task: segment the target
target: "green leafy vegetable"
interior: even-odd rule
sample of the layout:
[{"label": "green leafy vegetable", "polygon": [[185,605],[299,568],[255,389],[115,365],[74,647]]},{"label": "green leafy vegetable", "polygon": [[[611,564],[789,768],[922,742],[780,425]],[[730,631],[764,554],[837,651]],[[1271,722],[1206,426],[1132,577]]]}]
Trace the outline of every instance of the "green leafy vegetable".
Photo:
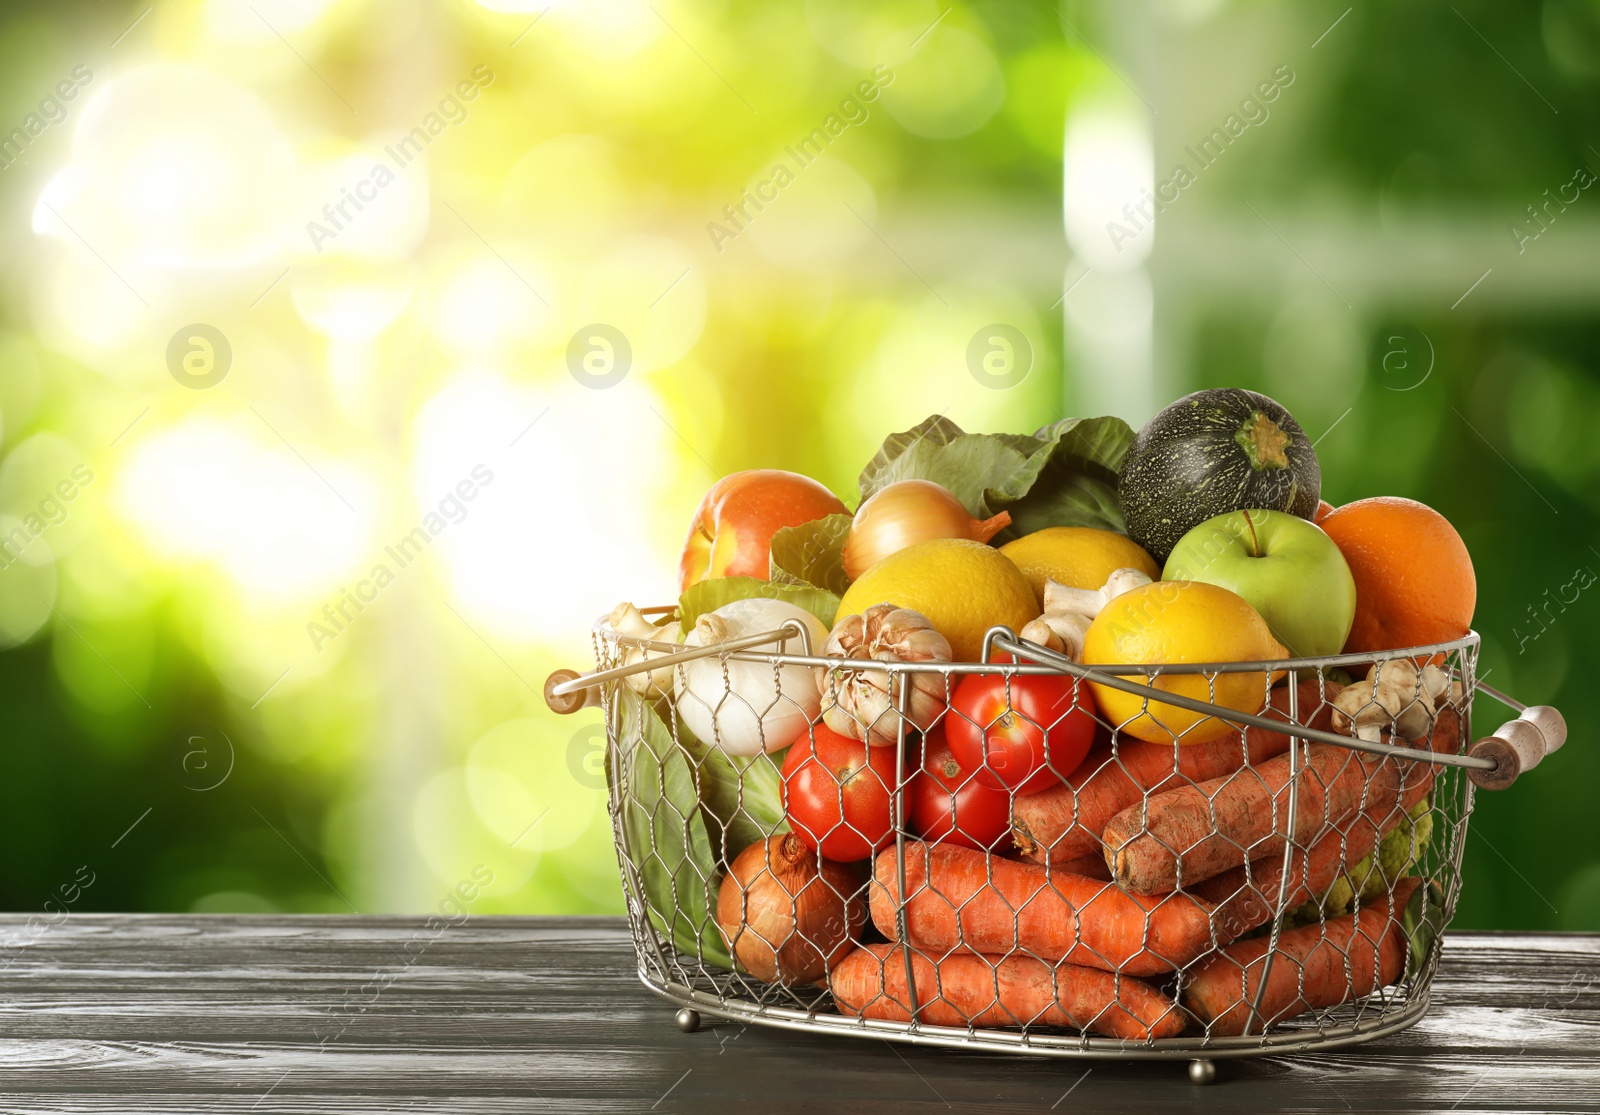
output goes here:
[{"label": "green leafy vegetable", "polygon": [[619,800],[632,860],[637,869],[651,921],[681,952],[729,969],[732,963],[713,916],[719,879],[716,856],[700,802],[695,771],[686,751],[678,746],[652,707],[625,687],[616,688],[625,786],[611,788]]},{"label": "green leafy vegetable", "polygon": [[730,757],[718,748],[700,742],[680,720],[677,725],[677,736],[696,769],[700,800],[708,816],[712,844],[724,869],[749,844],[788,830],[781,798],[781,767],[784,753],[758,755],[750,758]]},{"label": "green leafy vegetable", "polygon": [[907,431],[890,435],[859,477],[863,501],[887,485],[905,479],[927,479],[950,489],[974,517],[987,518],[1005,509],[1011,512],[1014,523],[995,540],[1001,542],[1051,526],[1086,526],[1123,532],[1124,528],[1116,492],[1118,470],[1135,434],[1121,418],[1064,419],[1031,435],[967,434],[945,417],[933,416]]},{"label": "green leafy vegetable", "polygon": [[802,525],[780,529],[771,540],[769,580],[775,584],[823,588],[841,598],[851,582],[843,567],[843,549],[850,532],[853,516],[846,514],[835,514]]},{"label": "green leafy vegetable", "polygon": [[1069,418],[1043,429],[1036,436],[1045,446],[1028,457],[1027,466],[1007,483],[986,492],[986,502],[993,512],[1010,510],[1013,524],[996,540],[1002,542],[1052,526],[1083,526],[1125,532],[1117,489],[1118,469],[1134,439],[1134,430],[1118,417],[1089,419]]},{"label": "green leafy vegetable", "polygon": [[1406,971],[1408,975],[1414,975],[1424,966],[1435,942],[1443,931],[1445,923],[1444,893],[1437,883],[1427,880],[1417,887],[1407,905],[1401,924],[1406,932],[1409,949]]},{"label": "green leafy vegetable", "polygon": [[[748,845],[788,829],[782,806],[781,777],[782,753],[735,759],[698,739],[675,717],[672,731],[653,705],[624,687],[617,688],[617,702],[625,788],[611,787],[621,804],[625,832],[652,923],[681,952],[723,967],[733,967],[714,918],[718,886],[728,864]],[[660,705],[671,716],[669,703]]]},{"label": "green leafy vegetable", "polygon": [[[831,628],[841,597],[823,588],[807,585],[779,584],[751,577],[722,577],[703,580],[690,586],[680,598],[679,609],[682,628],[687,633],[700,615],[737,600],[758,597],[774,598],[794,604],[811,613],[826,627]],[[813,651],[819,653],[822,648],[814,646]]]},{"label": "green leafy vegetable", "polygon": [[943,416],[933,416],[907,431],[889,435],[880,450],[862,472],[860,482],[862,502],[889,484],[908,479],[926,479],[949,489],[976,518],[988,518],[994,513],[986,508],[985,492],[1006,482],[1025,466],[1029,454],[1017,445],[1025,445],[1029,439],[1012,436],[969,435]]}]

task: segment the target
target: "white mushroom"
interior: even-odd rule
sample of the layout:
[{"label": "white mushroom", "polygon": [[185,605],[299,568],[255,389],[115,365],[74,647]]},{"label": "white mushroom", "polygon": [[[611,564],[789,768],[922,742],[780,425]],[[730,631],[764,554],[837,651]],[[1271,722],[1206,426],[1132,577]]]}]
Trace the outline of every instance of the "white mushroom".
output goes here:
[{"label": "white mushroom", "polygon": [[[630,602],[622,602],[614,608],[609,617],[610,626],[618,635],[646,641],[667,643],[675,642],[676,623],[669,621],[654,625]],[[672,666],[668,666],[631,675],[623,679],[626,686],[635,692],[652,699],[672,691],[674,670]],[[665,651],[652,651],[634,648],[623,649],[621,665],[630,665],[669,653]]]},{"label": "white mushroom", "polygon": [[1458,704],[1462,698],[1464,691],[1460,680],[1453,680],[1448,672],[1436,665],[1430,663],[1421,670],[1420,675],[1422,686],[1429,694],[1436,708],[1442,704]]},{"label": "white mushroom", "polygon": [[1066,612],[1075,613],[1093,619],[1110,600],[1128,591],[1151,583],[1151,579],[1139,569],[1121,568],[1114,571],[1101,589],[1091,590],[1072,587],[1048,579],[1045,584],[1043,604],[1045,613]]},{"label": "white mushroom", "polygon": [[1335,728],[1371,742],[1381,742],[1383,731],[1388,730],[1413,741],[1426,737],[1432,729],[1435,710],[1442,696],[1454,700],[1459,689],[1447,672],[1431,664],[1419,670],[1411,659],[1395,658],[1374,664],[1366,679],[1345,688],[1333,699]]},{"label": "white mushroom", "polygon": [[[1080,661],[1085,636],[1092,622],[1090,618],[1075,612],[1047,612],[1024,627],[1020,633],[1022,638],[1039,643],[1066,655],[1074,661]],[[1041,633],[1047,637],[1039,637]]]},{"label": "white mushroom", "polygon": [[1086,634],[1093,620],[1109,601],[1131,590],[1151,583],[1149,576],[1134,567],[1114,570],[1102,588],[1094,590],[1076,588],[1051,580],[1046,581],[1043,595],[1044,613],[1024,627],[1020,633],[1022,638],[1066,655],[1075,661],[1080,661]]},{"label": "white mushroom", "polygon": [[1019,631],[1020,639],[1037,644],[1059,654],[1065,654],[1069,657],[1074,657],[1063,641],[1041,617],[1031,621]]}]

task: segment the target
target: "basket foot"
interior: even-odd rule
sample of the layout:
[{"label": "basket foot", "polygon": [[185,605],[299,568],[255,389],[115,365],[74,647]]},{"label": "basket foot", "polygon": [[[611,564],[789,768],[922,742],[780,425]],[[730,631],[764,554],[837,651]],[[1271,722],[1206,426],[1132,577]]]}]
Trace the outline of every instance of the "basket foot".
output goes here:
[{"label": "basket foot", "polygon": [[682,1007],[675,1013],[675,1021],[678,1028],[685,1033],[696,1033],[701,1027],[701,1017],[698,1011],[688,1007]]},{"label": "basket foot", "polygon": [[1198,1058],[1189,1062],[1188,1073],[1190,1080],[1194,1083],[1200,1085],[1206,1085],[1211,1083],[1215,1080],[1216,1070],[1214,1062],[1208,1059]]}]

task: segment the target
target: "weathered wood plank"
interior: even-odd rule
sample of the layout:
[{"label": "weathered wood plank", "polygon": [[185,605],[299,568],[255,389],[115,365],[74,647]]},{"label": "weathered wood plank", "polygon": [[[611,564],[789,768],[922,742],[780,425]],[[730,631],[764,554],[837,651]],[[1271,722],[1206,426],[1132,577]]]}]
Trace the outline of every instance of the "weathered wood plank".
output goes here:
[{"label": "weathered wood plank", "polygon": [[[1407,1033],[1345,1052],[1220,1064],[1219,1082],[1207,1089],[1188,1084],[1181,1065],[1082,1063],[920,1049],[719,1024],[690,1036],[673,1028],[670,1008],[639,986],[624,923],[613,919],[480,918],[433,935],[411,918],[74,916],[20,949],[0,973],[0,1109],[10,1112],[356,1112],[422,1109],[536,1112],[810,1108],[844,1112],[1224,1109],[1232,1111],[1397,1110],[1600,1110],[1600,936],[1451,934],[1429,1017]],[[0,941],[17,938],[23,919],[0,916]]]}]

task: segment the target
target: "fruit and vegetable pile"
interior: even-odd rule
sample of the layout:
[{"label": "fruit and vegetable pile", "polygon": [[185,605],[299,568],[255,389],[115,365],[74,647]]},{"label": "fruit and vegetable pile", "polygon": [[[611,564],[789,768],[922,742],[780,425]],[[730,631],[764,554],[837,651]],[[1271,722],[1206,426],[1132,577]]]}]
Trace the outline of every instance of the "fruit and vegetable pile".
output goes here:
[{"label": "fruit and vegetable pile", "polygon": [[[661,620],[623,603],[608,618],[613,634],[657,644],[709,647],[793,626],[745,659],[713,655],[629,675],[615,688],[613,796],[650,918],[678,952],[774,986],[825,986],[844,1015],[908,1021],[914,996],[923,1023],[964,1027],[1063,1027],[1139,1041],[1193,1032],[1232,1036],[1376,992],[1422,962],[1442,915],[1427,872],[1439,767],[1313,742],[1290,754],[1292,724],[1433,752],[1460,752],[1467,698],[1449,652],[1417,651],[1467,636],[1476,599],[1472,563],[1458,534],[1440,514],[1410,499],[1377,496],[1335,508],[1321,500],[1321,469],[1309,438],[1282,405],[1253,391],[1204,390],[1177,401],[1136,432],[1118,418],[1068,419],[1031,434],[968,434],[941,416],[889,437],[862,473],[855,512],[807,477],[768,469],[731,475],[712,487],[691,522],[676,613]],[[1056,655],[1090,666],[1130,666],[1127,679],[1284,724],[1283,730],[1241,726],[1093,680],[1036,668]],[[1037,660],[985,653],[985,633],[1001,624],[1037,649]],[[1281,660],[1343,654],[1350,669],[1296,667]],[[1261,668],[1169,673],[1160,666],[1262,662]],[[626,643],[617,658],[632,665],[669,652]],[[825,666],[760,659],[776,652],[827,660]]]}]

